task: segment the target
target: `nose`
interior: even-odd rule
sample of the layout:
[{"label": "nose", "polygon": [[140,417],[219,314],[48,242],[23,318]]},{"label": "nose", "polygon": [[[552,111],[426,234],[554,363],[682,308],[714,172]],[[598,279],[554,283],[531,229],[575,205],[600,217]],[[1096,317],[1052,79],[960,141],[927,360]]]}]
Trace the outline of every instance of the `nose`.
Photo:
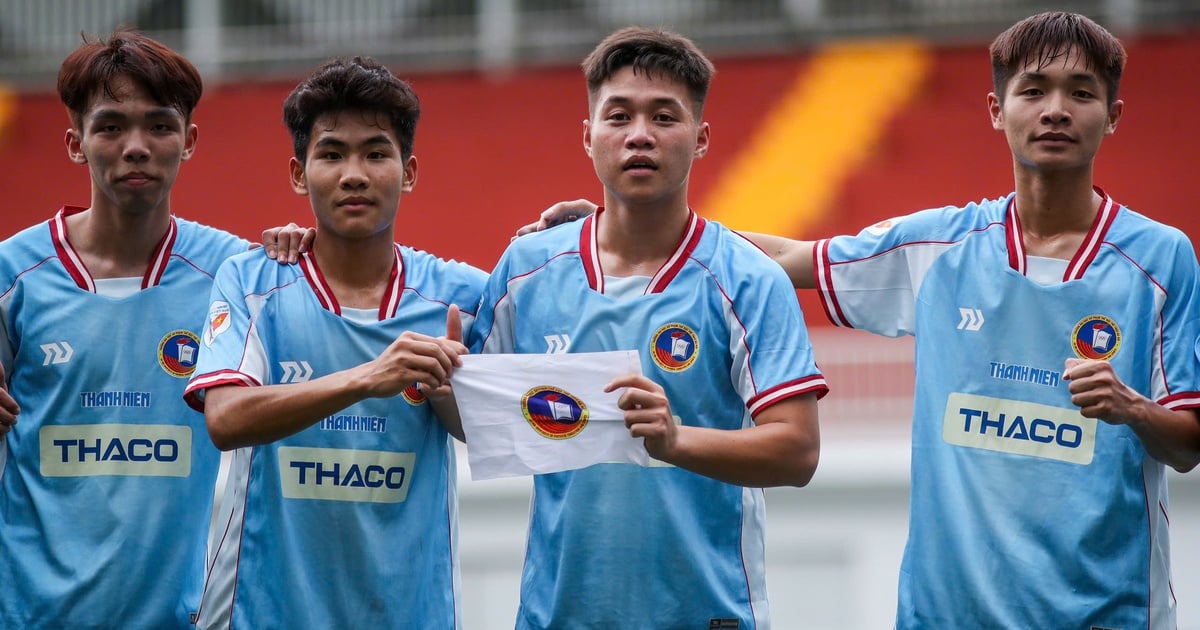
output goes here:
[{"label": "nose", "polygon": [[1068,123],[1071,118],[1070,108],[1067,106],[1068,96],[1058,91],[1052,91],[1044,101],[1045,107],[1041,115],[1041,119],[1044,124],[1057,125]]},{"label": "nose", "polygon": [[150,155],[150,150],[146,133],[142,130],[135,127],[126,135],[126,140],[123,153],[123,159],[130,162],[143,162],[148,160]]},{"label": "nose", "polygon": [[360,160],[356,158],[351,158],[344,161],[344,169],[341,174],[340,185],[343,189],[356,190],[363,189],[368,185],[369,179]]},{"label": "nose", "polygon": [[652,132],[651,121],[642,116],[635,116],[627,128],[626,145],[627,148],[649,148],[654,146],[656,139]]}]

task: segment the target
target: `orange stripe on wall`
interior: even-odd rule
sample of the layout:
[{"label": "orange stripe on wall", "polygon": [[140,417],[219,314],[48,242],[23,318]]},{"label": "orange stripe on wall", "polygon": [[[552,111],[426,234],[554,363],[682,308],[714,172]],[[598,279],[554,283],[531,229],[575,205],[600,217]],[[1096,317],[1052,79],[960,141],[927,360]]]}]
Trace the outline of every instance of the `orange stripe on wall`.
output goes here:
[{"label": "orange stripe on wall", "polygon": [[14,91],[0,83],[0,143],[5,140],[6,133],[15,118],[18,100]]},{"label": "orange stripe on wall", "polygon": [[901,41],[858,42],[835,45],[819,52],[767,115],[743,151],[724,170],[702,205],[706,216],[735,229],[787,235],[801,235],[827,211],[845,179],[868,156],[881,137],[890,118],[907,105],[931,71],[934,56],[925,45],[907,40]]}]

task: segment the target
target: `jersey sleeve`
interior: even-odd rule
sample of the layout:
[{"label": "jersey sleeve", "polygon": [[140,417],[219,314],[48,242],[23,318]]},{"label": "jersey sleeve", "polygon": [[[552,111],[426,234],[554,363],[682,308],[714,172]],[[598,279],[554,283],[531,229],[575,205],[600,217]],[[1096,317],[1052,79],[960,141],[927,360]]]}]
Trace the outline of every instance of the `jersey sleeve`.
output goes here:
[{"label": "jersey sleeve", "polygon": [[265,298],[256,295],[250,298],[238,259],[232,259],[222,264],[218,271],[211,294],[209,310],[204,325],[200,350],[195,373],[188,383],[184,396],[189,405],[199,411],[203,411],[205,389],[227,385],[258,386],[269,381],[269,364],[263,344],[258,335],[257,323]]},{"label": "jersey sleeve", "polygon": [[13,345],[9,334],[8,327],[9,314],[8,303],[6,300],[0,299],[0,364],[3,368],[5,377],[4,382],[0,382],[0,385],[7,389],[13,369],[13,362],[14,358]]},{"label": "jersey sleeve", "polygon": [[891,337],[914,333],[916,297],[926,273],[937,258],[970,231],[977,217],[972,208],[947,208],[920,211],[909,215],[886,220],[864,229],[856,235],[839,236],[818,241],[814,248],[814,271],[816,285],[826,316],[837,326],[861,329]]},{"label": "jersey sleeve", "polygon": [[1162,350],[1161,378],[1154,378],[1155,388],[1151,397],[1169,409],[1200,409],[1200,273],[1195,252],[1187,238],[1181,235],[1176,240],[1170,271],[1169,284],[1165,287],[1166,297],[1163,307]]},{"label": "jersey sleeve", "polygon": [[774,404],[793,396],[812,393],[822,398],[828,391],[827,383],[816,365],[812,347],[794,289],[783,270],[767,257],[756,250],[744,252],[749,256],[736,258],[738,268],[753,275],[755,281],[731,282],[732,291],[725,306],[729,333],[728,347],[731,353],[731,381],[743,399],[752,417]]},{"label": "jersey sleeve", "polygon": [[466,336],[467,344],[471,353],[511,353],[515,350],[514,335],[514,326],[512,298],[509,294],[509,270],[511,269],[514,244],[505,251],[484,284],[481,298],[470,331]]},{"label": "jersey sleeve", "polygon": [[467,264],[451,261],[449,265],[458,280],[454,293],[451,297],[451,302],[458,306],[462,325],[464,344],[470,344],[471,331],[474,327],[478,310],[480,306],[480,298],[488,278],[488,274],[477,268]]}]

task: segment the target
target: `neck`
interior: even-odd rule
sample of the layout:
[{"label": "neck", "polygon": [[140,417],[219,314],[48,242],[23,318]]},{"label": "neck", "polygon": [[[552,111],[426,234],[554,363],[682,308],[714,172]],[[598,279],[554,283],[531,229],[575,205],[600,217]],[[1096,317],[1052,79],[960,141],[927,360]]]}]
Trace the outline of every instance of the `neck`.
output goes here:
[{"label": "neck", "polygon": [[394,241],[389,230],[365,239],[343,239],[321,232],[320,227],[314,242],[313,253],[325,279],[341,306],[356,308],[376,308],[381,303],[396,258]]},{"label": "neck", "polygon": [[604,212],[598,217],[597,238],[601,264],[607,274],[616,276],[653,275],[677,248],[687,226],[689,210],[684,200],[667,204],[650,204],[639,206],[619,201],[606,194]]},{"label": "neck", "polygon": [[101,204],[94,204],[90,209],[67,218],[67,227],[73,249],[79,254],[92,277],[98,279],[142,276],[145,272],[149,261],[159,243],[168,230],[171,219],[169,211],[166,207],[141,213],[123,212],[110,209]]},{"label": "neck", "polygon": [[1024,233],[1046,237],[1075,232],[1087,232],[1092,227],[1102,197],[1094,191],[1091,169],[1084,172],[1033,173],[1018,165],[1016,169],[1016,208]]}]

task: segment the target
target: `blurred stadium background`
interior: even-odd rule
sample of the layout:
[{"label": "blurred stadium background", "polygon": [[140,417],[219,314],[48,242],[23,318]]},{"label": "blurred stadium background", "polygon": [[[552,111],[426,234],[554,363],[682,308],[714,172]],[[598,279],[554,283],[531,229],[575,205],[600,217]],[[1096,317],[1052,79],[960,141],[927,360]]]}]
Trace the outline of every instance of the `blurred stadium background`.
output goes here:
[{"label": "blurred stadium background", "polygon": [[[1183,229],[1198,244],[1200,227],[1194,208],[1200,193],[1200,119],[1193,112],[1200,98],[1200,1],[1183,0],[305,0],[0,0],[0,239],[49,216],[63,204],[88,205],[87,172],[65,160],[62,138],[68,122],[53,89],[58,65],[85,33],[103,35],[119,24],[133,25],[185,53],[204,73],[207,91],[194,118],[201,130],[199,148],[175,188],[173,211],[256,239],[262,228],[291,221],[312,224],[307,201],[290,193],[285,170],[291,147],[278,116],[283,98],[297,79],[329,55],[374,55],[416,87],[425,108],[417,136],[420,184],[402,203],[397,240],[490,269],[514,229],[557,200],[601,196],[580,141],[587,103],[577,63],[605,33],[627,24],[662,25],[692,37],[713,57],[719,70],[705,114],[713,127],[713,151],[693,170],[691,203],[700,213],[734,227],[811,238],[845,232],[909,211],[1007,194],[1013,184],[1006,143],[988,124],[984,98],[991,87],[986,46],[996,34],[1021,17],[1045,10],[1078,10],[1105,24],[1125,41],[1131,58],[1122,88],[1126,117],[1097,160],[1097,182],[1120,202]],[[769,490],[769,584],[776,627],[846,629],[891,627],[896,579],[906,531],[912,344],[831,328],[815,299],[800,294],[819,359],[833,390],[822,403],[823,461],[810,488]],[[529,480],[470,482],[463,455],[460,489],[465,628],[511,628],[516,606]],[[1200,630],[1200,567],[1200,473],[1172,476],[1175,595],[1180,601],[1180,629]],[[1013,488],[1037,498],[1038,488]]]}]

